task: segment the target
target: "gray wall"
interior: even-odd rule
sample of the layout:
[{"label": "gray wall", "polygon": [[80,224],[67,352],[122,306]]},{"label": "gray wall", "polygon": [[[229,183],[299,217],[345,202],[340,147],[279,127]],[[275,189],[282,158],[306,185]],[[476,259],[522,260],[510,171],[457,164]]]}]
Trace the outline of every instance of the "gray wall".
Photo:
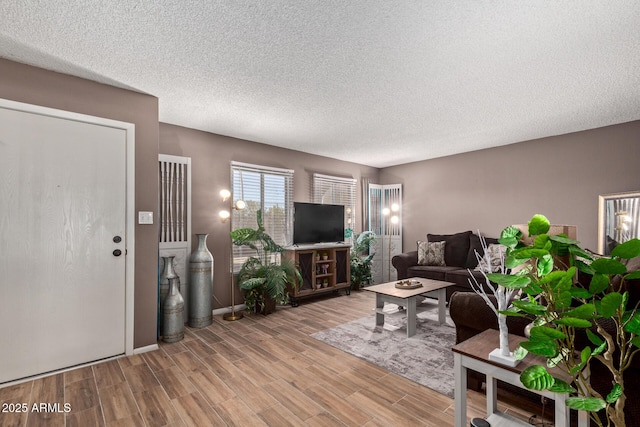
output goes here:
[{"label": "gray wall", "polygon": [[468,153],[381,169],[380,179],[383,184],[402,183],[404,200],[403,223],[403,239],[404,251],[414,250],[416,240],[423,239],[426,233],[450,233],[467,230],[479,230],[487,236],[497,236],[505,226],[527,222],[533,214],[540,213],[546,215],[552,223],[577,225],[577,238],[588,248],[597,251],[598,215],[598,194],[640,190],[640,120],[628,123],[564,135],[551,137]]},{"label": "gray wall", "polygon": [[[0,98],[127,122],[135,124],[135,166],[136,170],[135,177],[136,186],[135,211],[152,211],[157,219],[158,193],[158,101],[156,97],[124,90],[78,78],[0,59]],[[135,225],[135,291],[134,314],[134,348],[156,344],[157,302],[157,272],[158,230],[156,225]]]},{"label": "gray wall", "polygon": [[[378,178],[379,170],[375,168],[253,142],[209,133],[168,124],[160,123],[160,153],[188,157],[192,158],[192,234],[205,233],[209,234],[207,241],[208,247],[214,258],[214,296],[214,309],[231,305],[229,276],[228,272],[230,248],[229,224],[221,222],[217,213],[225,207],[219,196],[219,191],[225,188],[230,190],[230,162],[235,161],[294,170],[294,201],[310,201],[312,174],[319,173],[343,177],[357,178],[359,184],[362,178],[370,178],[374,183]],[[359,211],[357,214],[356,232],[362,225]],[[358,184],[357,193],[357,207],[361,202],[361,192]],[[240,295],[236,293],[236,303],[242,300]],[[193,244],[195,249],[195,238]]]}]

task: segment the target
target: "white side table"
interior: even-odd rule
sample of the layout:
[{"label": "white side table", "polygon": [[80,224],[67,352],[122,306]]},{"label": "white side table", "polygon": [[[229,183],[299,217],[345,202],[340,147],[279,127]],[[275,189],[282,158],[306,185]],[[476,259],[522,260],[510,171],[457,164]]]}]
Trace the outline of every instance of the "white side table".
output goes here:
[{"label": "white side table", "polygon": [[[455,427],[468,427],[466,398],[467,392],[467,370],[469,369],[486,375],[486,388],[487,420],[492,427],[523,426],[530,426],[529,424],[501,412],[497,410],[497,379],[518,387],[524,388],[519,379],[521,372],[529,366],[537,364],[545,364],[544,359],[529,355],[515,367],[511,367],[488,360],[488,353],[498,346],[499,340],[499,334],[498,330],[489,329],[453,347],[455,376]],[[566,399],[569,395],[542,391],[528,390],[555,401],[555,427],[570,427],[570,411],[566,404]],[[589,421],[587,412],[578,411],[578,427],[588,427]],[[510,348],[514,349],[525,338],[509,334]]]}]

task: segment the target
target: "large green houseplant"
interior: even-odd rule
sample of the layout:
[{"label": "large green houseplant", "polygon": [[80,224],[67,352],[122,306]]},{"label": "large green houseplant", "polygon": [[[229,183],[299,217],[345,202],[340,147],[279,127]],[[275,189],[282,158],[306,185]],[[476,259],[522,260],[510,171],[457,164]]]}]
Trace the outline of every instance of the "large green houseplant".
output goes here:
[{"label": "large green houseplant", "polygon": [[[521,289],[527,297],[514,301],[511,309],[501,312],[508,315],[529,315],[535,317],[528,341],[521,342],[521,347],[548,360],[547,366],[534,365],[522,372],[521,381],[528,389],[549,390],[571,394],[566,403],[572,409],[588,411],[593,422],[600,426],[625,426],[624,408],[626,399],[624,373],[639,350],[640,342],[640,314],[635,306],[628,306],[629,295],[624,285],[626,280],[640,278],[640,271],[627,271],[626,260],[640,256],[640,240],[634,239],[617,246],[608,257],[597,257],[580,247],[578,242],[561,235],[547,235],[551,223],[542,215],[535,215],[528,224],[529,238],[524,237],[520,230],[512,226],[504,229],[499,240],[507,249],[505,264],[512,271],[508,274],[495,273],[487,275],[490,280],[509,289]],[[598,362],[610,372],[612,380],[610,389],[605,394],[596,390],[589,383],[590,368]],[[565,373],[569,381],[562,380],[549,373],[548,366],[556,366]],[[578,270],[591,278],[583,284],[576,280]],[[587,344],[578,349],[579,335],[588,337]]]},{"label": "large green houseplant", "polygon": [[370,283],[372,279],[372,262],[375,252],[370,251],[371,246],[377,238],[374,232],[370,231],[365,231],[356,235],[355,234],[350,253],[350,276],[352,288],[359,289],[367,283]]},{"label": "large green houseplant", "polygon": [[241,288],[244,292],[245,303],[248,309],[268,315],[277,304],[286,304],[289,300],[288,286],[294,286],[302,280],[299,270],[293,261],[279,256],[285,251],[283,247],[277,244],[265,230],[261,210],[257,210],[256,214],[257,220],[257,228],[242,228],[231,231],[231,237],[234,245],[248,247],[255,250],[255,255],[248,258],[243,264],[238,274],[238,280]]}]

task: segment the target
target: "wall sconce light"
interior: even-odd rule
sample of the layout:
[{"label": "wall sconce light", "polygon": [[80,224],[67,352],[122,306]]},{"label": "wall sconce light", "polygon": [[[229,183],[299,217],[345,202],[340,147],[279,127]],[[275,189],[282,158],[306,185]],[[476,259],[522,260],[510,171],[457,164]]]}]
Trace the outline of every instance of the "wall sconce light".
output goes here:
[{"label": "wall sconce light", "polygon": [[[223,202],[229,201],[229,209],[222,210],[218,213],[220,218],[223,223],[229,221],[230,233],[233,231],[232,222],[232,217],[231,210],[244,210],[246,207],[246,203],[242,200],[237,200],[234,204],[231,192],[228,190],[224,189],[219,192]],[[231,242],[230,251],[230,272],[231,294],[231,312],[223,315],[223,320],[233,321],[238,320],[243,318],[243,313],[235,313],[235,304],[234,265],[233,246],[233,242]]]}]

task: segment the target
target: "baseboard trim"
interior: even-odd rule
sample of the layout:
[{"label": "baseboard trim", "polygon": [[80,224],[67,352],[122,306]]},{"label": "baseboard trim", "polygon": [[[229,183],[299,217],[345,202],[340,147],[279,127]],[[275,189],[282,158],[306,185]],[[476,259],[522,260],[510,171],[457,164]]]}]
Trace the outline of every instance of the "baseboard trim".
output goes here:
[{"label": "baseboard trim", "polygon": [[[213,310],[212,313],[214,316],[228,313],[232,311],[230,306],[228,307]],[[241,311],[246,309],[246,305],[245,304],[235,305],[235,311]]]},{"label": "baseboard trim", "polygon": [[80,364],[47,372],[13,380],[0,384],[0,388],[4,388],[6,387],[44,378],[63,373],[82,368],[95,365],[109,361],[116,360],[127,356],[124,354],[120,354],[93,361]]},{"label": "baseboard trim", "polygon": [[136,348],[133,350],[133,354],[135,355],[145,353],[150,351],[154,351],[159,349],[159,348],[158,344],[153,344],[143,347]]}]

